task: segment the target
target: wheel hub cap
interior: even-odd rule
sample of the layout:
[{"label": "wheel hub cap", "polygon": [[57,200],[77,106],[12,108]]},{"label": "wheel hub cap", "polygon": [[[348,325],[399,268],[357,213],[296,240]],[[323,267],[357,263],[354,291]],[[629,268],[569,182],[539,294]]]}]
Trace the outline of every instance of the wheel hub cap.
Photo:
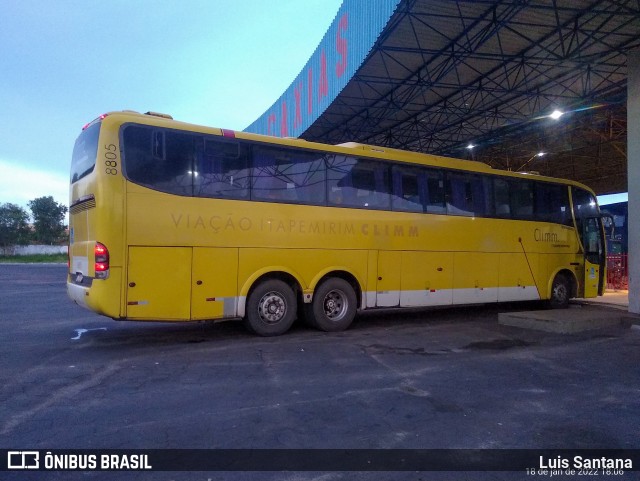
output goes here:
[{"label": "wheel hub cap", "polygon": [[286,304],[283,298],[277,293],[273,292],[269,292],[259,301],[259,309],[260,317],[265,321],[269,323],[275,323],[280,321],[284,316],[286,312]]},{"label": "wheel hub cap", "polygon": [[347,311],[348,305],[348,301],[346,295],[342,291],[336,290],[332,290],[325,296],[324,303],[324,307],[325,315],[330,319],[334,321],[338,321],[344,316]]}]

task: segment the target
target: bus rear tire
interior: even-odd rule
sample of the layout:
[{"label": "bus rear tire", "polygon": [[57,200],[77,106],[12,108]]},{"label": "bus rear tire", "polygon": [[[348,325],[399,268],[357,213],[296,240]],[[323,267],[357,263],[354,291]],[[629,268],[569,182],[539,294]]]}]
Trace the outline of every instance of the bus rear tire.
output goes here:
[{"label": "bus rear tire", "polygon": [[339,278],[329,278],[320,284],[314,294],[312,303],[305,305],[307,322],[319,329],[326,332],[336,332],[346,330],[351,324],[355,316],[357,309],[357,299],[353,288],[350,283],[343,279]]},{"label": "bus rear tire", "polygon": [[272,279],[260,283],[253,289],[248,297],[245,324],[251,331],[261,336],[276,336],[285,333],[291,326],[296,319],[297,301],[293,289],[286,283],[277,279]]},{"label": "bus rear tire", "polygon": [[571,295],[571,285],[569,280],[565,274],[560,273],[555,276],[552,286],[549,302],[549,307],[556,309],[561,308],[567,308],[569,304],[569,300]]}]

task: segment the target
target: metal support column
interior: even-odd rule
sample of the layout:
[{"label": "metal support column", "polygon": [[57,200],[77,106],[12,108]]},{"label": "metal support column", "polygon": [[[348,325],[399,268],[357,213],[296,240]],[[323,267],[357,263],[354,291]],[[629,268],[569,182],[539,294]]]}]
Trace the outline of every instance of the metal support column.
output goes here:
[{"label": "metal support column", "polygon": [[628,201],[629,271],[629,311],[633,313],[640,313],[640,47],[628,52],[627,59],[628,69],[627,120],[628,191],[629,195]]}]

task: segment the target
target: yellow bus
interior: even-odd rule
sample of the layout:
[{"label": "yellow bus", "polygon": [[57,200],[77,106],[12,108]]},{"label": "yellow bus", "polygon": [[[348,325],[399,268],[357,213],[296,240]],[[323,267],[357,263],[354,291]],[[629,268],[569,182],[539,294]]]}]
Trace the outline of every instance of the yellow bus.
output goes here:
[{"label": "yellow bus", "polygon": [[368,309],[491,303],[509,301],[545,300],[553,307],[565,307],[571,298],[603,295],[605,272],[604,230],[594,192],[579,183],[493,169],[481,163],[353,143],[329,145],[198,126],[173,120],[169,115],[123,111],[105,114],[85,126],[75,144],[71,166],[68,294],[73,301],[100,314],[119,320],[178,321],[242,319],[258,335],[278,335],[287,331],[298,316],[324,332],[347,329],[358,311]]}]

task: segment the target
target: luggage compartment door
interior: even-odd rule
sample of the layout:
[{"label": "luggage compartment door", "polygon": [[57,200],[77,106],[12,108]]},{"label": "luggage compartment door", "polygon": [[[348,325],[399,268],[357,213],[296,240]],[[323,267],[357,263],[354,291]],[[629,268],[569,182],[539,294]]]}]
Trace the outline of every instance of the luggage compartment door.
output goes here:
[{"label": "luggage compartment door", "polygon": [[129,252],[127,278],[127,318],[137,320],[169,320],[173,321],[190,320],[191,312],[191,265],[192,249],[188,247],[130,247]]}]

